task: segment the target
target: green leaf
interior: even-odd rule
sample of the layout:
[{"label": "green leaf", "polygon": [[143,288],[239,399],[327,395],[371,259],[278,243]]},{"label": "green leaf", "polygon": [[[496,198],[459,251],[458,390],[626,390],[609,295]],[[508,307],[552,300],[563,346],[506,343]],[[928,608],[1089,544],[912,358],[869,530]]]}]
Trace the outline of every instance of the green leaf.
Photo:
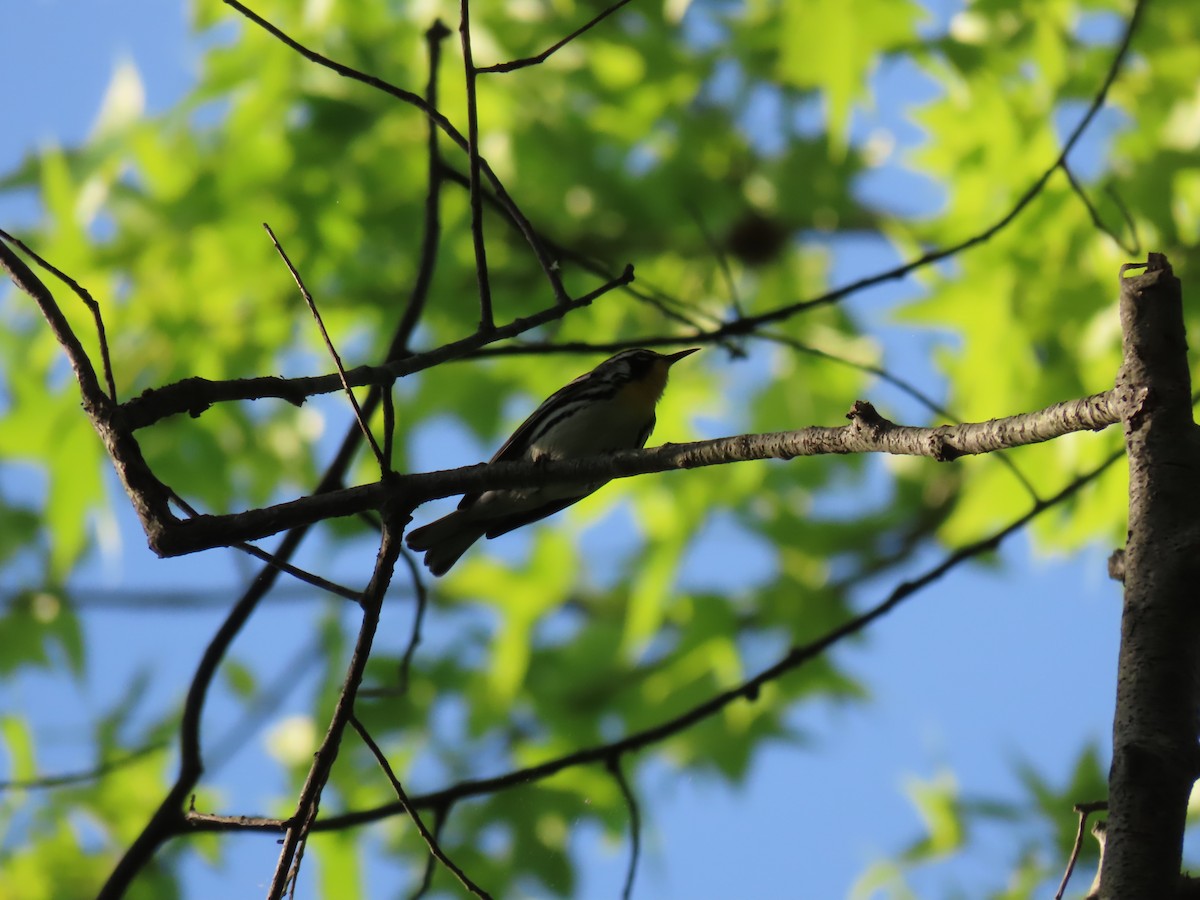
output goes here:
[{"label": "green leaf", "polygon": [[851,109],[866,87],[868,77],[882,54],[912,40],[915,27],[923,15],[921,7],[910,0],[808,0],[784,5],[778,73],[782,80],[800,88],[819,89],[825,93],[830,135],[836,152],[841,155],[846,149]]}]

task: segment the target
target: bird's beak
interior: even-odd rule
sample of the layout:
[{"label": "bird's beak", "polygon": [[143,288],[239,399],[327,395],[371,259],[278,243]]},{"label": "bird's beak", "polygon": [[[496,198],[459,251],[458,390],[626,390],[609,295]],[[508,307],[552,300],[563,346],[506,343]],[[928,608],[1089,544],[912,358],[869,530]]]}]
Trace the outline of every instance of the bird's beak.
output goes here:
[{"label": "bird's beak", "polygon": [[687,356],[699,351],[702,348],[690,348],[671,354],[665,354],[664,358],[667,362],[668,366],[672,365],[676,362]]}]

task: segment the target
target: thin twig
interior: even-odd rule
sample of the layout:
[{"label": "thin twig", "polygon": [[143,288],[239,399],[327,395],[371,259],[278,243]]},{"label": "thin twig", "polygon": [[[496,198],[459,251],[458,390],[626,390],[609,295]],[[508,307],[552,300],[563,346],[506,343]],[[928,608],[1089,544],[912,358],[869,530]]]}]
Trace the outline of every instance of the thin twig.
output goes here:
[{"label": "thin twig", "polygon": [[1137,256],[1141,254],[1141,244],[1136,222],[1130,211],[1117,191],[1110,185],[1105,185],[1104,190],[1120,211],[1126,224],[1129,229],[1133,247],[1132,256]]},{"label": "thin twig", "polygon": [[[702,323],[684,314],[681,309],[692,311],[687,304],[652,286],[647,291],[631,285],[624,285],[624,291],[639,301],[651,306],[669,320],[679,322],[699,331],[705,327]],[[538,236],[543,245],[559,259],[575,263],[588,272],[602,278],[612,278],[612,270],[610,266],[582,252],[566,246],[539,232]],[[448,164],[443,164],[442,175],[449,181],[465,189],[469,186],[469,177]],[[508,215],[507,209],[491,192],[484,192],[484,201],[503,216],[516,228],[520,225]],[[699,311],[712,324],[719,324],[722,319]],[[733,342],[718,341],[723,346],[734,351]]]},{"label": "thin twig", "polygon": [[[427,139],[427,183],[419,267],[409,299],[386,359],[391,360],[408,355],[408,343],[424,310],[435,270],[441,235],[440,205],[443,167],[440,154],[437,123],[429,117]],[[436,109],[438,102],[438,76],[443,42],[452,32],[439,18],[425,32],[428,57],[428,74],[425,92],[426,102],[429,108]]]},{"label": "thin twig", "polygon": [[42,268],[56,277],[78,296],[92,314],[97,332],[103,370],[108,390],[108,396],[114,403],[118,402],[117,392],[106,334],[106,330],[99,305],[87,290],[72,278],[48,262],[19,239],[0,228],[0,238],[13,244],[30,257]]},{"label": "thin twig", "polygon": [[397,527],[396,514],[390,511],[384,515],[384,527],[375,566],[370,582],[364,592],[364,610],[355,647],[324,738],[316,753],[297,802],[295,813],[290,820],[267,896],[268,900],[279,900],[289,884],[295,884],[302,853],[309,831],[316,819],[322,794],[338,752],[346,724],[352,714],[356,694],[366,669],[379,621],[383,598],[392,577],[395,563],[400,551],[402,529]]},{"label": "thin twig", "polygon": [[622,769],[619,755],[615,754],[607,760],[606,766],[618,785],[629,811],[631,840],[631,853],[622,895],[623,900],[630,900],[640,854],[640,843],[641,827],[639,806],[635,795]]},{"label": "thin twig", "polygon": [[361,592],[344,586],[279,559],[273,554],[249,543],[240,542],[230,546],[256,558],[304,583],[361,605],[363,601]]},{"label": "thin twig", "polygon": [[741,318],[744,314],[739,294],[727,254],[708,229],[699,206],[688,201],[687,207],[695,222],[703,240],[715,258],[729,293],[730,303],[736,317]]},{"label": "thin twig", "polygon": [[[204,770],[200,742],[201,716],[216,669],[232,643],[278,575],[278,569],[264,566],[254,582],[233,607],[207,646],[193,676],[185,702],[179,730],[180,760],[175,781],[139,834],[120,859],[97,896],[97,900],[122,900],[135,877],[151,860],[159,848],[166,840],[186,827],[182,804],[192,792]],[[297,544],[307,528],[292,530],[285,538],[278,553],[282,558],[290,555],[289,545]]]},{"label": "thin twig", "polygon": [[443,851],[435,836],[427,829],[416,810],[410,804],[406,793],[383,752],[355,715],[351,712],[349,722],[372,753],[390,781],[399,801],[407,809],[414,824],[430,851],[446,868],[452,872],[468,892],[477,897],[490,898],[489,894],[470,879]]},{"label": "thin twig", "polygon": [[477,71],[474,65],[471,42],[469,0],[460,0],[460,22],[459,26],[465,73],[465,87],[468,123],[467,140],[469,175],[469,202],[471,214],[471,228],[475,257],[480,309],[479,331],[491,332],[495,327],[483,227],[482,199],[480,185],[480,163],[477,94],[476,89]]},{"label": "thin twig", "polygon": [[[219,381],[193,377],[159,388],[151,389],[121,406],[125,424],[131,430],[147,427],[170,416],[186,412],[194,417],[215,403],[276,397],[301,405],[307,397],[342,390],[342,384],[337,372],[328,375],[291,378],[265,376]],[[628,265],[621,274],[580,297],[545,308],[529,316],[515,319],[489,333],[479,332],[419,354],[397,353],[388,362],[378,366],[359,366],[346,372],[346,378],[351,387],[364,385],[381,386],[391,384],[394,380],[464,356],[483,346],[510,338],[557,320],[577,309],[586,307],[600,297],[633,281],[633,267]]]},{"label": "thin twig", "polygon": [[158,741],[131,751],[123,756],[103,762],[93,768],[77,772],[46,776],[40,776],[23,780],[0,780],[0,792],[8,790],[36,790],[57,788],[96,780],[110,773],[126,767],[149,755],[164,750],[168,744],[164,741]]},{"label": "thin twig", "polygon": [[291,274],[319,329],[326,347],[333,361],[343,388],[353,409],[357,422],[373,452],[382,472],[385,476],[390,471],[383,453],[363,416],[362,410],[348,382],[342,361],[329,335],[314,299],[304,283],[303,279],[293,264],[268,223],[263,222],[263,226],[280,256]]},{"label": "thin twig", "polygon": [[632,0],[619,0],[579,28],[537,55],[477,69],[478,73],[502,73],[540,64],[556,52],[629,3]]},{"label": "thin twig", "polygon": [[[279,569],[265,566],[235,605],[211,640],[192,679],[180,724],[180,764],[174,783],[138,836],[122,856],[98,895],[97,900],[120,900],[138,873],[149,863],[160,846],[173,835],[192,826],[181,810],[184,801],[194,789],[203,771],[200,749],[200,721],[213,677],[229,646],[277,580]],[[417,326],[431,282],[440,225],[437,215],[427,216],[424,242],[435,250],[423,252],[421,265],[410,301],[392,339],[387,359],[400,358],[408,354],[408,344]],[[339,488],[357,452],[361,433],[356,425],[346,431],[337,452],[313,491],[317,495]],[[309,525],[303,525],[288,531],[274,555],[277,561],[286,561],[294,555],[308,533]],[[369,418],[379,401],[381,391],[374,387],[363,404],[365,416]],[[436,185],[432,183],[427,208],[436,208],[437,194]],[[436,22],[427,34],[434,49],[439,40]],[[88,384],[81,382],[81,390],[88,399]],[[431,48],[431,73],[437,57]],[[165,510],[167,503],[165,489],[162,504]],[[137,427],[126,421],[129,430]]]},{"label": "thin twig", "polygon": [[384,440],[382,451],[383,457],[383,470],[390,472],[394,472],[394,442],[395,420],[395,407],[392,386],[383,386],[381,390],[381,400]]},{"label": "thin twig", "polygon": [[1076,806],[1075,810],[1078,814],[1078,823],[1077,832],[1067,866],[1053,900],[1062,900],[1082,847],[1088,813],[1081,810]]},{"label": "thin twig", "polygon": [[1123,251],[1131,256],[1138,255],[1137,248],[1128,246],[1121,237],[1104,223],[1098,211],[1089,198],[1083,186],[1077,179],[1071,167],[1064,161],[1062,165],[1062,169],[1068,180],[1072,189],[1084,205],[1095,227],[1114,241]]},{"label": "thin twig", "polygon": [[398,668],[398,678],[396,687],[363,687],[359,692],[359,697],[379,698],[404,696],[409,689],[411,664],[416,650],[422,639],[422,627],[428,603],[428,592],[421,576],[421,569],[413,555],[405,549],[401,554],[401,558],[409,569],[413,592],[416,601],[412,628],[409,640]]},{"label": "thin twig", "polygon": [[97,435],[104,443],[119,479],[146,534],[153,540],[153,535],[174,523],[175,518],[170,509],[166,488],[151,470],[121,413],[121,409],[102,388],[94,366],[67,317],[46,285],[4,240],[0,240],[0,268],[8,273],[16,286],[33,300],[67,358],[78,386],[83,410]]},{"label": "thin twig", "polygon": [[[786,345],[799,352],[819,357],[870,374],[895,387],[915,400],[930,411],[955,423],[960,423],[962,419],[940,405],[910,382],[895,375],[882,367],[853,361],[802,343],[784,335],[765,332],[755,332],[754,336]],[[1035,501],[1039,498],[1035,487],[1007,454],[1000,452],[994,456],[1003,466],[1009,470],[1029,496]]]},{"label": "thin twig", "polygon": [[769,311],[730,322],[711,332],[688,336],[687,341],[711,340],[722,336],[744,334],[763,324],[784,320],[802,311],[837,302],[868,287],[903,277],[916,270],[952,256],[985,242],[1009,225],[1041,192],[1050,178],[1062,165],[1105,102],[1108,92],[1121,69],[1147,1],[1137,0],[1123,36],[1104,80],[1088,109],[1072,131],[1057,158],[1032,184],[1006,213],[990,226],[970,237],[952,245],[927,252],[901,265],[852,282],[816,298],[785,305]]},{"label": "thin twig", "polygon": [[[487,778],[469,779],[433,793],[409,797],[410,806],[421,809],[443,808],[466,798],[486,795],[539,781],[575,766],[594,764],[657,744],[716,714],[738,699],[755,700],[763,687],[817,657],[845,639],[856,634],[962,564],[999,547],[1006,538],[1019,531],[1043,513],[1068,500],[1095,480],[1125,454],[1119,450],[1093,469],[1077,477],[1054,495],[1033,505],[1029,511],[987,537],[961,547],[945,556],[942,561],[918,576],[895,587],[886,599],[808,644],[794,646],[774,664],[739,685],[715,695],[679,715],[651,727],[606,744],[590,747],[528,767]],[[314,831],[341,830],[385,818],[408,809],[404,804],[390,803],[375,808],[334,815],[315,824]],[[236,830],[240,827],[232,820],[212,820],[188,822],[197,830]],[[268,822],[258,830],[278,830]]]},{"label": "thin twig", "polygon": [[[249,542],[237,542],[229,546],[256,558],[306,584],[352,601],[361,606],[362,602],[362,595],[360,591],[356,591],[295,566]],[[194,518],[201,515],[194,507],[173,489],[168,488],[173,502],[179,506],[187,515]]]},{"label": "thin twig", "polygon": [[[468,150],[468,141],[443,114],[426,100],[416,94],[328,58],[306,47],[251,10],[238,0],[222,0],[228,5],[309,61],[327,68],[342,76],[359,82],[388,94],[419,109],[464,151]],[[557,303],[564,303],[567,296],[555,264],[548,256],[532,225],[512,199],[501,181],[485,160],[480,160],[481,172],[492,185],[498,199],[506,208],[529,245],[549,282]]]},{"label": "thin twig", "polygon": [[1109,806],[1105,800],[1096,802],[1076,804],[1073,809],[1079,816],[1077,832],[1072,851],[1065,872],[1053,900],[1062,900],[1070,878],[1077,861],[1083,842],[1087,819],[1094,812],[1106,810]]},{"label": "thin twig", "polygon": [[[426,861],[422,874],[421,880],[409,896],[409,900],[420,900],[426,895],[432,884],[432,880],[439,860],[430,852],[426,857]],[[435,840],[440,841],[441,832],[447,817],[447,810],[438,806],[430,812],[434,819],[432,833]]]},{"label": "thin twig", "polygon": [[402,694],[407,693],[410,677],[411,663],[416,650],[422,639],[422,624],[427,607],[428,593],[421,575],[421,568],[410,553],[404,552],[402,556],[410,571],[410,576],[416,602],[411,634],[399,667],[399,689]]}]

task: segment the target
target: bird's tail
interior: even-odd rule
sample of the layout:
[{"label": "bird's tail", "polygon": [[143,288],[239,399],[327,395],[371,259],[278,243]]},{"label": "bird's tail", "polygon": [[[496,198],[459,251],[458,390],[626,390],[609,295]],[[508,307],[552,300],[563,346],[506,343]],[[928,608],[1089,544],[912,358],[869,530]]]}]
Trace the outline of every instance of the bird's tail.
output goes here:
[{"label": "bird's tail", "polygon": [[485,534],[486,526],[471,522],[465,511],[457,510],[440,519],[412,531],[407,535],[406,542],[409,548],[418,552],[425,552],[424,562],[434,576],[444,575],[471,546]]}]

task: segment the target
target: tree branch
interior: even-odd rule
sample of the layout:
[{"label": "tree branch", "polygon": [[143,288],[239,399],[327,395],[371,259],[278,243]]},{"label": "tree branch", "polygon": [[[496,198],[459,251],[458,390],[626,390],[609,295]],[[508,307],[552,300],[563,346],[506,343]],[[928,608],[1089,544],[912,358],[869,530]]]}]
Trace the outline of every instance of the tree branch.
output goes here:
[{"label": "tree branch", "polygon": [[108,397],[115,403],[119,401],[110,356],[105,327],[99,305],[87,290],[75,280],[47,261],[20,240],[0,228],[0,240],[8,241],[34,260],[38,265],[55,276],[79,297],[91,313],[96,328],[102,366],[108,391]]},{"label": "tree branch", "polygon": [[[1119,451],[1092,470],[1076,478],[1050,498],[1036,502],[1029,511],[987,537],[950,552],[941,562],[914,578],[897,585],[884,600],[809,644],[795,645],[775,663],[743,683],[715,695],[675,717],[610,743],[590,747],[532,766],[487,778],[469,779],[435,792],[410,797],[411,806],[421,809],[441,809],[467,798],[491,794],[544,779],[575,766],[602,763],[659,743],[716,714],[738,699],[754,701],[762,687],[825,653],[831,647],[862,630],[964,562],[998,548],[1002,542],[1044,512],[1066,501],[1092,482],[1125,454]],[[322,819],[315,824],[313,831],[340,830],[376,821],[406,811],[402,803],[389,803],[370,809],[355,811]],[[228,816],[188,815],[187,824],[192,830],[209,831],[251,830],[279,830],[275,820]]]},{"label": "tree branch", "polygon": [[431,855],[443,864],[473,896],[487,898],[491,896],[474,882],[443,851],[435,835],[426,827],[417,811],[413,808],[405,791],[381,749],[358,719],[351,713],[350,723],[371,752],[389,780],[400,802],[405,808],[429,850]]},{"label": "tree branch", "polygon": [[[194,376],[159,388],[152,388],[121,405],[123,421],[131,430],[146,427],[170,416],[185,412],[196,418],[215,403],[270,398],[280,398],[300,407],[309,397],[341,390],[343,385],[337,372],[325,375],[294,378],[267,376],[219,381]],[[390,361],[378,366],[360,366],[346,371],[345,378],[349,386],[389,386],[397,379],[464,356],[483,346],[518,335],[561,318],[576,309],[588,306],[599,297],[633,281],[633,266],[628,266],[620,275],[581,297],[542,310],[527,317],[518,318],[489,332],[478,331],[466,337],[420,354],[393,354]]]},{"label": "tree branch", "polygon": [[367,665],[379,620],[383,598],[392,577],[395,563],[400,553],[403,528],[406,520],[403,514],[385,513],[382,537],[372,578],[363,593],[363,617],[354,651],[325,737],[316,754],[298,801],[295,813],[289,821],[268,895],[268,900],[280,900],[288,883],[295,881],[299,864],[299,854],[318,812],[321,795],[337,756],[345,727],[352,714],[355,697]]},{"label": "tree branch", "polygon": [[[97,900],[119,900],[137,875],[150,861],[160,845],[186,825],[181,805],[192,792],[204,772],[200,744],[200,723],[209,688],[219,665],[232,642],[277,580],[280,563],[287,563],[307,536],[309,525],[289,530],[275,552],[272,564],[260,570],[254,581],[239,599],[207,646],[191,681],[180,725],[180,762],[175,781],[138,836],[122,856],[99,893]],[[436,253],[424,254],[410,302],[393,337],[387,359],[406,355],[409,341],[417,325],[431,279]],[[344,436],[338,451],[315,488],[315,494],[331,491],[341,484],[359,446],[360,432],[352,426]],[[426,222],[426,246],[438,244],[440,224],[437,215],[428,213],[430,208],[436,208],[439,191],[431,180]],[[436,23],[426,32],[430,50],[430,81],[436,80],[437,48],[447,32]],[[381,390],[374,388],[363,403],[364,415],[369,419],[379,401]],[[120,424],[131,432],[134,427],[123,417]],[[140,500],[131,494],[135,506]]]},{"label": "tree branch", "polygon": [[607,767],[616,782],[628,809],[630,822],[631,854],[622,893],[623,900],[630,900],[632,893],[640,855],[641,837],[641,821],[638,801],[622,769],[619,755],[614,755],[608,759]]},{"label": "tree branch", "polygon": [[483,227],[482,199],[481,194],[477,95],[476,88],[477,72],[473,60],[470,29],[470,11],[469,0],[460,0],[460,21],[459,28],[464,65],[464,76],[468,122],[467,143],[469,182],[469,197],[471,229],[475,257],[480,310],[479,332],[491,332],[495,327]]},{"label": "tree branch", "polygon": [[87,770],[56,775],[40,776],[24,780],[0,780],[0,792],[12,790],[16,791],[50,789],[97,780],[112,772],[133,764],[145,757],[158,752],[166,748],[166,742],[158,741],[131,751],[123,756],[105,761]]},{"label": "tree branch", "polygon": [[1116,390],[1140,401],[1127,404],[1125,435],[1130,464],[1129,538],[1124,557],[1125,600],[1122,619],[1109,797],[1108,838],[1101,873],[1101,894],[1106,897],[1169,897],[1179,878],[1188,799],[1198,772],[1197,737],[1200,732],[1200,655],[1200,614],[1196,602],[1196,586],[1200,581],[1200,433],[1193,421],[1181,287],[1164,256],[1150,253],[1145,274],[1120,280],[1124,359]]},{"label": "tree branch", "polygon": [[162,533],[151,547],[162,556],[173,556],[264,537],[290,527],[379,508],[391,499],[409,510],[428,500],[485,490],[523,488],[555,484],[603,482],[615,478],[756,460],[868,452],[923,456],[942,461],[1045,441],[1073,432],[1102,429],[1120,421],[1125,398],[1112,391],[1006,418],[937,428],[898,426],[880,417],[871,405],[859,400],[848,415],[852,424],[839,427],[812,427],[786,432],[743,435],[572,460],[485,464],[404,476],[229,515],[196,517],[178,522]]},{"label": "tree branch", "polygon": [[66,355],[76,378],[84,410],[103,443],[148,538],[153,542],[159,532],[177,521],[168,504],[168,489],[153,475],[121,414],[121,408],[102,390],[91,361],[51,293],[44,284],[4,242],[0,239],[0,267],[7,271],[18,288],[34,300]]},{"label": "tree branch", "polygon": [[574,40],[629,3],[632,0],[618,0],[585,24],[540,53],[534,56],[510,61],[476,69],[477,73],[503,73],[541,64],[552,55]]},{"label": "tree branch", "polygon": [[331,339],[315,302],[302,277],[281,245],[269,224],[264,222],[263,227],[267,232],[273,245],[293,278],[317,325],[327,350],[332,358],[339,381],[348,399],[359,427],[378,462],[382,476],[389,475],[390,469],[382,451],[364,418],[362,410],[347,380],[341,357]]},{"label": "tree branch", "polygon": [[[226,4],[309,61],[329,69],[339,75],[376,89],[420,110],[465,152],[469,152],[469,142],[445,116],[429,101],[412,92],[333,60],[318,53],[301,44],[237,0],[222,0]],[[492,186],[498,200],[515,223],[529,245],[548,280],[557,301],[564,304],[568,299],[553,261],[548,257],[534,227],[513,200],[496,174],[484,160],[480,160],[480,170]]]},{"label": "tree branch", "polygon": [[856,281],[816,298],[786,305],[763,313],[734,320],[708,333],[686,336],[689,342],[731,335],[745,334],[759,325],[784,320],[802,311],[838,301],[865,288],[900,278],[918,269],[947,258],[985,242],[1009,225],[1041,192],[1053,174],[1061,167],[1103,105],[1111,86],[1122,68],[1147,0],[1137,0],[1106,76],[1085,114],[1072,131],[1057,158],[1026,190],[1009,210],[988,228],[958,243],[931,251],[899,266]]},{"label": "tree branch", "polygon": [[1082,848],[1087,820],[1091,813],[1108,809],[1106,800],[1087,803],[1075,804],[1074,809],[1078,816],[1077,832],[1067,866],[1053,900],[1062,900]]}]

